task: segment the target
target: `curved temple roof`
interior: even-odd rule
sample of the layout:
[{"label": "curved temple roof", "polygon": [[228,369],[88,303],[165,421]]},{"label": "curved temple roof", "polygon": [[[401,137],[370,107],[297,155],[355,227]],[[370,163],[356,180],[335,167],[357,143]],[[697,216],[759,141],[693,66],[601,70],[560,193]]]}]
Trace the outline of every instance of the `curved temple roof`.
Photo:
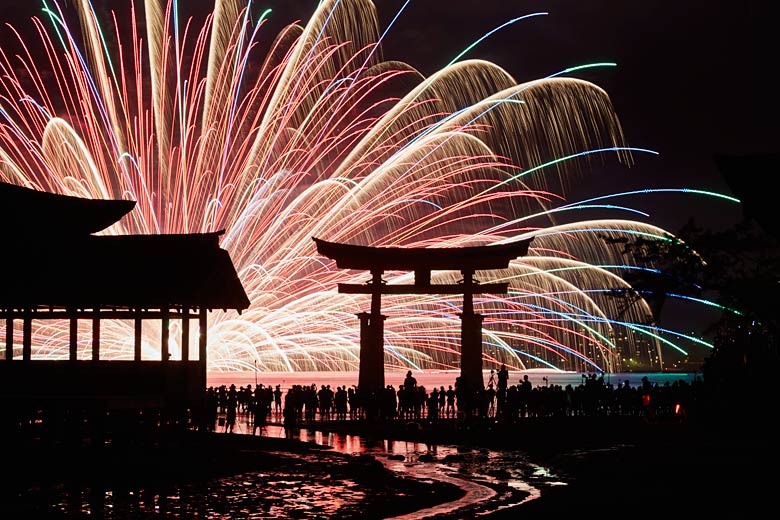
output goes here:
[{"label": "curved temple roof", "polygon": [[79,235],[96,233],[114,224],[131,211],[136,205],[136,201],[124,200],[89,199],[44,192],[3,182],[0,182],[0,223],[6,230],[47,235],[58,234]]},{"label": "curved temple roof", "polygon": [[228,252],[220,247],[218,237],[223,233],[100,236],[91,235],[118,221],[136,205],[134,201],[112,200],[92,200],[45,193],[0,182],[0,220],[4,226],[6,246],[0,259],[3,281],[0,287],[0,309],[23,308],[149,308],[178,307],[245,310],[250,304]]}]

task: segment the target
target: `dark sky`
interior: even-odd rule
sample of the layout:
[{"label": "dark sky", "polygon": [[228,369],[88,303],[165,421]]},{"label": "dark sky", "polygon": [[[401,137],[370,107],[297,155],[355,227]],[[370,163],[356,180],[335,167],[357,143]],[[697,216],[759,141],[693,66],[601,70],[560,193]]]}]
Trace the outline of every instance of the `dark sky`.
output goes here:
[{"label": "dark sky", "polygon": [[[406,61],[427,75],[433,73],[485,33],[515,17],[541,11],[550,13],[507,27],[471,51],[465,58],[487,59],[506,69],[519,82],[537,79],[575,65],[594,62],[617,62],[617,68],[596,69],[576,76],[591,81],[607,90],[623,125],[629,145],[658,151],[660,155],[637,154],[635,167],[593,171],[568,201],[630,189],[651,188],[689,188],[731,193],[715,164],[714,153],[738,154],[780,151],[778,88],[774,79],[780,31],[774,27],[780,8],[760,0],[490,0],[412,0],[384,42],[385,58]],[[691,216],[702,226],[713,229],[730,226],[740,219],[741,207],[701,197],[678,195],[655,195],[625,201],[650,213],[649,222],[675,233]],[[316,5],[316,0],[260,0],[254,4],[274,8],[272,26],[280,28],[289,21],[308,18]],[[38,9],[39,1],[0,3],[0,19],[18,25]],[[405,0],[375,0],[383,25],[388,24]],[[756,186],[773,189],[778,171],[745,171]],[[204,0],[180,0],[180,6],[214,5]],[[117,0],[110,5],[125,5]]]},{"label": "dark sky", "polygon": [[[617,62],[617,68],[597,69],[577,76],[591,81],[608,91],[625,130],[629,145],[656,150],[660,156],[637,155],[637,165],[626,174],[631,177],[630,185],[708,189],[723,192],[729,190],[712,160],[715,153],[737,154],[779,151],[780,141],[777,83],[770,79],[778,59],[778,31],[774,26],[779,9],[761,1],[689,0],[678,2],[655,0],[466,0],[434,1],[413,1],[386,45],[389,55],[397,49],[401,54],[405,38],[413,42],[414,53],[404,58],[430,74],[484,33],[510,19],[534,12],[549,12],[547,16],[531,18],[501,30],[466,56],[489,59],[503,67],[520,82],[542,77],[574,65],[591,62]],[[706,227],[719,227],[739,218],[740,214],[734,207],[699,198],[655,196],[652,221],[675,232],[691,216]],[[755,172],[756,182],[767,184],[777,172]],[[402,0],[377,1],[378,7],[403,5]],[[596,194],[601,187],[595,185],[588,187]]]},{"label": "dark sky", "polygon": [[[688,0],[680,2],[657,0],[412,0],[384,42],[385,57],[408,62],[427,75],[435,72],[476,39],[512,18],[543,10],[549,15],[519,22],[498,32],[470,52],[466,57],[488,59],[505,68],[520,82],[539,78],[574,65],[602,61],[617,62],[617,68],[596,69],[576,76],[594,82],[608,92],[622,121],[629,145],[659,151],[660,156],[640,155],[631,170],[608,173],[610,191],[624,183],[626,187],[684,187],[729,192],[715,165],[713,153],[775,152],[780,146],[776,84],[770,78],[777,62],[778,32],[772,25],[780,9],[766,1]],[[648,201],[652,222],[675,232],[691,215],[708,228],[726,225],[739,218],[739,209],[709,200],[659,195]],[[272,6],[275,25],[309,16],[316,4],[315,0],[267,0],[254,2],[255,6]],[[20,4],[0,6],[0,19],[18,24],[36,10],[41,2],[34,0]],[[381,20],[385,25],[394,17],[405,0],[375,0]],[[583,185],[583,196],[604,193],[601,172]],[[756,183],[769,183],[778,172],[755,172]],[[183,10],[197,3],[211,6],[212,1],[180,1]]]}]

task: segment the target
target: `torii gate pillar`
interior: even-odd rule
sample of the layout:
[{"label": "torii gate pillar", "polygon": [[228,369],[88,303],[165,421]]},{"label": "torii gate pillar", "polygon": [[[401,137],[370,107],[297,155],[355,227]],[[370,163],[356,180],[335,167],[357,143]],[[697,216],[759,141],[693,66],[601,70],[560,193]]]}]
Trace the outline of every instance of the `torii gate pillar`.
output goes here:
[{"label": "torii gate pillar", "polygon": [[461,315],[461,377],[469,389],[484,389],[482,354],[482,333],[483,315],[474,312],[473,301],[473,295],[476,288],[473,277],[475,271],[467,270],[462,272],[463,276],[463,292],[464,296],[463,311]]},{"label": "torii gate pillar", "polygon": [[381,271],[375,271],[372,277],[371,288],[372,300],[370,313],[363,312],[358,314],[360,322],[360,363],[358,387],[371,392],[376,392],[385,388],[384,365],[384,322],[387,317],[381,314],[381,292],[382,288]]}]

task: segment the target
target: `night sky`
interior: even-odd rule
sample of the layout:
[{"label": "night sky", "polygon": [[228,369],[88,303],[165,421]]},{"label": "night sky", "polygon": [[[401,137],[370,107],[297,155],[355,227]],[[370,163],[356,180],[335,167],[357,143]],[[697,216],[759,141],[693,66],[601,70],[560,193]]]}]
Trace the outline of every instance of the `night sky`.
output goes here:
[{"label": "night sky", "polygon": [[[546,16],[524,20],[501,30],[466,56],[488,59],[505,68],[520,82],[543,77],[568,67],[591,62],[616,62],[618,67],[596,69],[576,75],[604,88],[612,99],[630,145],[659,151],[660,156],[638,155],[633,169],[594,174],[585,194],[604,192],[603,177],[619,185],[638,187],[686,187],[730,193],[712,158],[715,153],[739,154],[777,151],[780,145],[776,83],[770,80],[780,47],[777,30],[771,26],[779,8],[768,9],[762,1],[688,0],[684,2],[605,0],[576,1],[567,0],[478,0],[434,1],[412,2],[385,47],[389,56],[404,53],[404,40],[415,42],[404,58],[429,74],[483,34],[510,19],[534,12],[549,12]],[[656,196],[647,207],[652,222],[675,232],[691,216],[704,227],[716,228],[740,219],[739,209],[710,199]],[[767,182],[779,172],[755,172],[756,182]],[[378,1],[378,7],[403,5],[401,1]]]},{"label": "night sky", "polygon": [[[594,62],[616,62],[618,67],[593,69],[575,75],[603,87],[610,96],[623,125],[629,145],[658,151],[660,155],[638,154],[634,167],[592,172],[581,185],[581,192],[570,194],[570,201],[623,188],[684,187],[731,193],[712,159],[715,153],[739,154],[777,151],[780,141],[775,83],[770,80],[777,59],[778,33],[771,25],[780,8],[769,6],[769,1],[688,0],[684,2],[605,0],[413,0],[406,6],[384,41],[385,58],[405,61],[429,76],[482,35],[516,17],[537,12],[550,13],[516,23],[494,34],[464,57],[492,60],[520,82],[537,79],[575,65]],[[726,227],[740,218],[740,209],[725,203],[679,195],[657,195],[635,204],[650,213],[650,221],[675,233],[692,215],[699,224],[709,228]],[[267,0],[253,3],[257,9],[267,6],[273,9],[270,27],[276,29],[295,19],[307,19],[317,3],[313,1]],[[0,7],[0,19],[22,28],[42,3],[33,1],[18,5]],[[383,28],[394,18],[406,0],[375,0]],[[180,2],[182,12],[195,8],[204,13],[214,2],[201,0]],[[757,183],[767,183],[776,172],[753,172]],[[104,4],[119,7],[121,1]]]},{"label": "night sky", "polygon": [[[615,62],[618,67],[594,69],[575,75],[601,86],[611,97],[630,146],[658,151],[658,156],[639,154],[633,167],[594,172],[568,200],[626,189],[658,187],[700,189],[733,194],[715,165],[713,154],[740,154],[774,152],[780,148],[780,113],[772,75],[780,44],[774,24],[780,9],[767,1],[687,0],[683,2],[607,0],[413,0],[407,4],[384,41],[385,58],[408,62],[426,75],[432,74],[484,34],[514,18],[541,11],[549,14],[518,22],[495,33],[464,57],[491,60],[506,70],[519,82],[534,80],[572,66],[595,62]],[[679,195],[657,195],[636,203],[636,207],[650,213],[649,221],[674,233],[692,217],[702,227],[716,229],[729,226],[741,218],[740,207],[704,198]],[[277,22],[307,18],[316,2],[273,0],[258,4],[271,6]],[[406,0],[375,0],[383,30],[393,19]],[[752,171],[756,183],[767,183],[775,173]]]},{"label": "night sky", "polygon": [[[513,18],[537,12],[550,14],[518,22],[497,32],[464,57],[490,60],[505,69],[519,82],[537,79],[576,65],[595,62],[616,62],[618,67],[593,69],[577,73],[576,77],[594,82],[610,94],[630,146],[655,150],[661,155],[638,154],[634,167],[595,166],[568,201],[630,189],[653,188],[692,188],[732,194],[713,161],[715,153],[738,154],[779,151],[777,84],[771,80],[777,60],[778,31],[772,26],[780,9],[759,0],[688,0],[684,2],[612,0],[415,0],[409,3],[384,41],[385,58],[407,62],[426,75],[434,73],[481,36]],[[713,229],[730,226],[741,218],[741,207],[708,198],[663,194],[626,202],[650,213],[648,221],[674,233],[692,216],[700,226]],[[269,28],[277,30],[295,19],[307,19],[317,3],[313,0],[267,0],[254,5],[274,8]],[[33,0],[10,7],[4,3],[0,8],[0,19],[19,27],[29,27],[28,18],[39,10],[40,2]],[[387,26],[404,4],[404,0],[375,0],[383,28]],[[746,171],[756,185],[771,186],[778,171]],[[183,12],[197,6],[202,14],[213,2],[179,1]],[[111,2],[105,4],[123,10],[124,2]]]},{"label": "night sky", "polygon": [[[617,66],[576,72],[575,77],[592,81],[610,94],[630,146],[655,150],[661,155],[637,154],[632,168],[612,167],[603,172],[595,165],[568,201],[630,189],[657,188],[693,188],[732,194],[717,168],[713,156],[718,153],[737,154],[777,151],[780,146],[780,111],[772,78],[779,33],[771,26],[780,10],[763,1],[689,0],[684,2],[605,0],[411,0],[375,0],[383,30],[402,11],[383,42],[385,58],[408,62],[427,76],[435,72],[481,36],[515,17],[541,12],[549,13],[502,28],[463,57],[490,60],[505,69],[519,82],[538,79],[576,65],[597,62],[615,62]],[[705,229],[727,227],[741,218],[740,207],[702,197],[663,194],[623,201],[649,213],[649,221],[674,233],[692,216]],[[290,21],[307,20],[316,5],[315,0],[265,0],[252,3],[256,12],[268,6],[273,9],[267,32],[268,39]],[[29,17],[40,12],[41,1],[0,6],[0,18],[25,32],[31,28]],[[213,7],[213,0],[179,1],[181,14],[195,13],[201,16]],[[96,1],[96,10],[107,15],[109,7],[123,13],[125,2]],[[769,182],[777,172],[750,172],[757,184]]]}]

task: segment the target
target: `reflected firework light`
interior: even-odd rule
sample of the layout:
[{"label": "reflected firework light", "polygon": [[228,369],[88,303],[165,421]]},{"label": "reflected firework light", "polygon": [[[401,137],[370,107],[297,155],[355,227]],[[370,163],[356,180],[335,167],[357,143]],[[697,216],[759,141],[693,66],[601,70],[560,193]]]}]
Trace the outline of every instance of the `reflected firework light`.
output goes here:
[{"label": "reflected firework light", "polygon": [[[216,312],[209,317],[209,369],[213,371],[340,371],[356,369],[360,360],[357,313],[368,305],[365,297],[336,293],[337,283],[363,283],[362,275],[343,271],[317,255],[312,238],[374,246],[447,247],[494,244],[534,237],[528,257],[513,261],[509,269],[476,276],[481,281],[508,281],[510,294],[475,299],[476,310],[485,316],[483,349],[487,366],[506,364],[512,369],[545,367],[579,371],[620,371],[626,358],[651,371],[662,367],[664,351],[709,346],[693,337],[647,324],[650,308],[642,298],[627,308],[614,294],[629,288],[620,273],[643,266],[621,252],[619,238],[641,236],[668,239],[667,231],[637,219],[644,216],[621,202],[671,191],[697,196],[713,194],[681,189],[617,193],[581,202],[566,202],[566,190],[590,159],[628,163],[650,150],[628,147],[606,91],[575,76],[580,70],[612,66],[608,62],[569,68],[551,76],[520,83],[497,64],[469,57],[474,50],[426,78],[406,62],[384,60],[375,6],[367,0],[321,1],[305,25],[291,23],[272,38],[264,31],[272,14],[238,1],[222,1],[207,18],[188,18],[181,3],[146,2],[115,11],[97,10],[86,0],[72,6],[46,1],[41,16],[30,21],[33,31],[16,32],[19,54],[0,48],[0,179],[9,182],[68,195],[137,200],[136,210],[105,232],[114,234],[202,232],[225,229],[222,246],[229,251],[253,305],[242,314]],[[454,297],[398,296],[384,299],[387,368],[438,369],[459,366],[460,302]],[[132,324],[108,321],[103,328],[103,358],[132,359]],[[39,326],[35,331],[36,357],[67,358],[68,324]],[[144,357],[158,357],[160,332],[150,325],[144,329]],[[511,20],[495,29],[529,23],[546,13],[530,13]],[[436,272],[434,283],[457,283],[461,273]],[[388,284],[408,281],[410,273],[385,273]],[[607,215],[596,220],[581,218],[596,208]],[[182,345],[170,345],[175,359]]]}]

